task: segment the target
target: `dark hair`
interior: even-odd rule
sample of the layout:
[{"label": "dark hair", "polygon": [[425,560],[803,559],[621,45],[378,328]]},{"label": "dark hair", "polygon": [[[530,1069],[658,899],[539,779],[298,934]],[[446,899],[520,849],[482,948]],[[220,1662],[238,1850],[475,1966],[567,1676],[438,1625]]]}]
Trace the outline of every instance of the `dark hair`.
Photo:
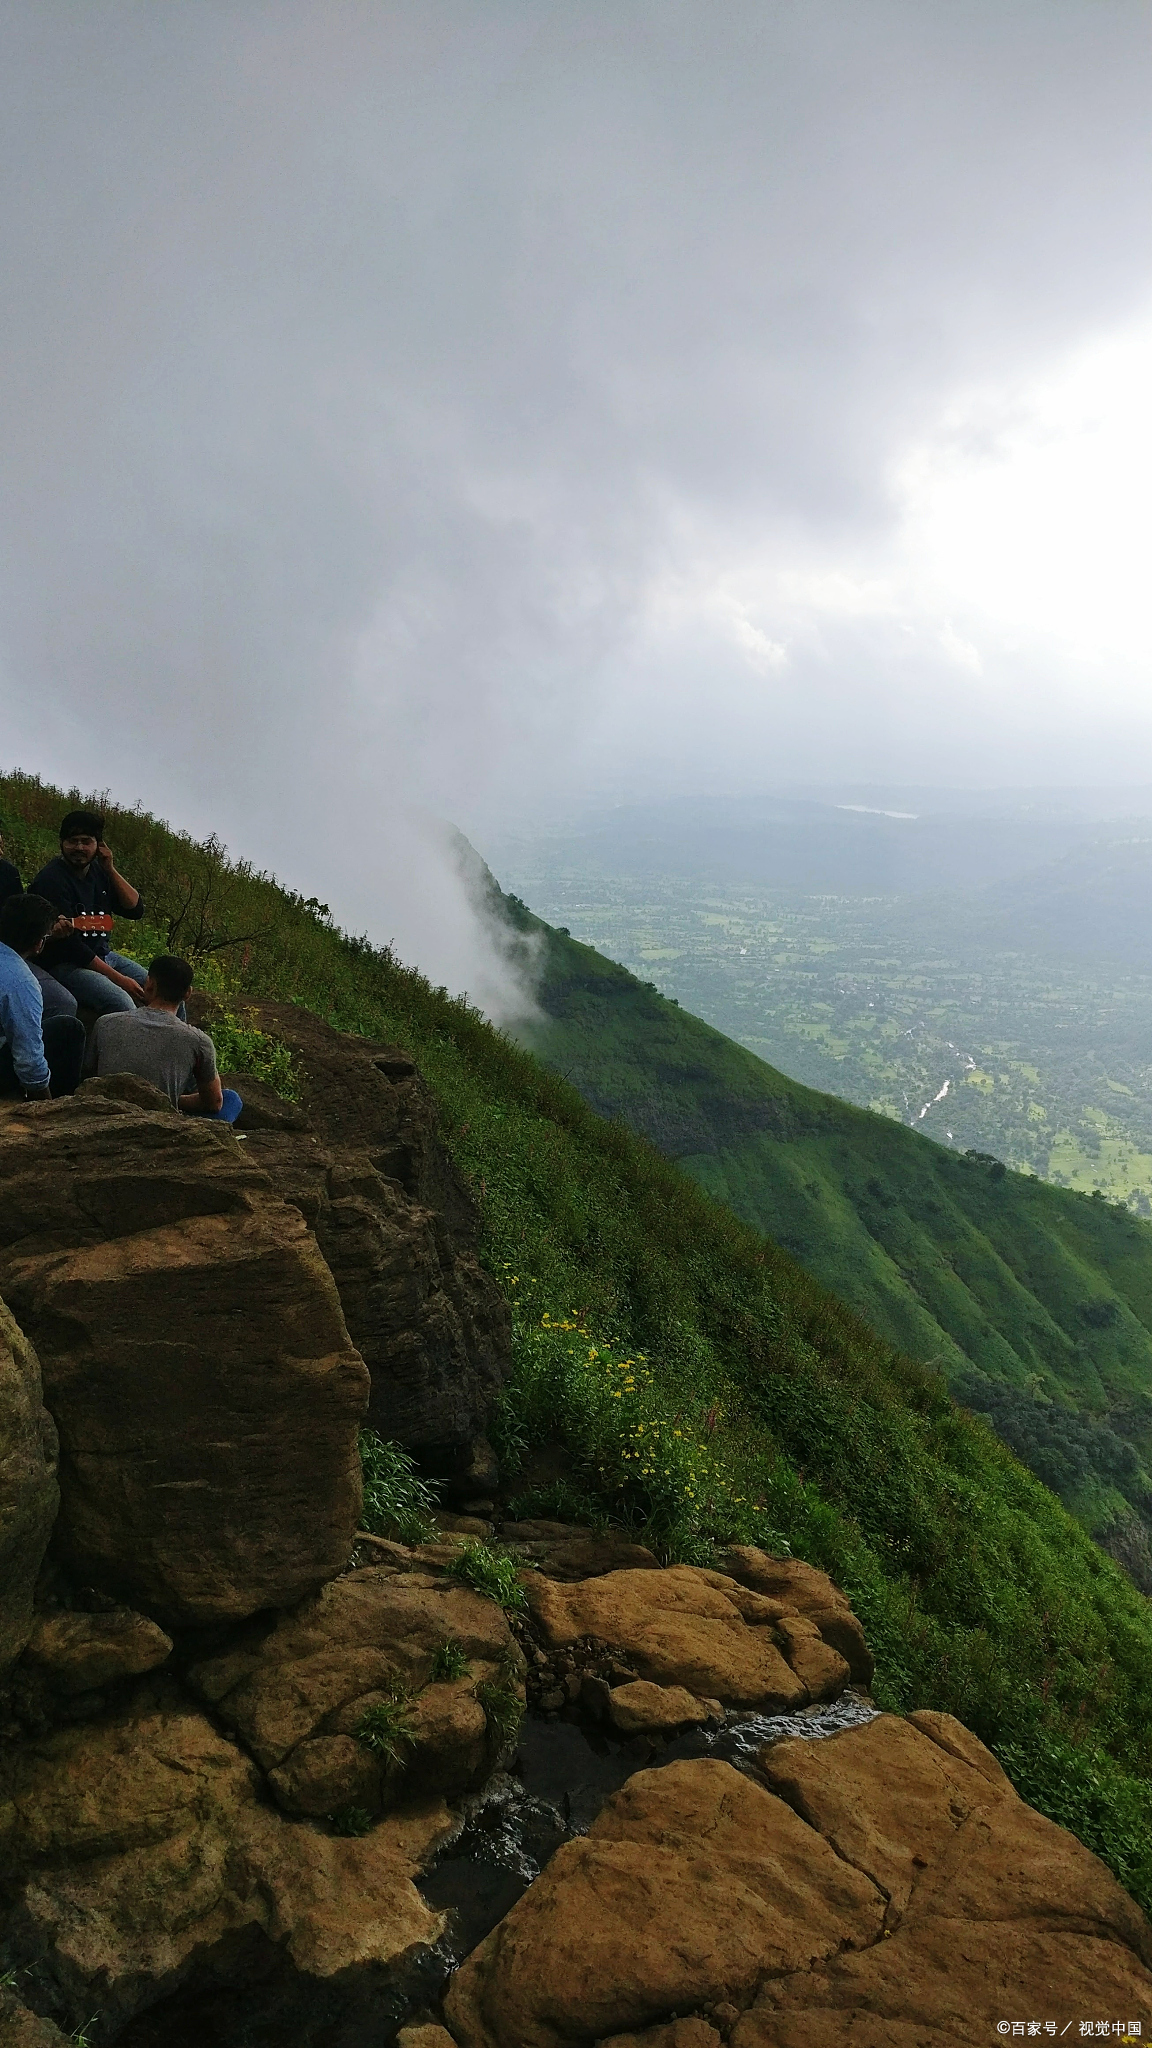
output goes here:
[{"label": "dark hair", "polygon": [[102,840],[106,821],[102,815],[92,811],[80,809],[71,812],[64,817],[59,828],[59,837],[60,841],[75,835],[93,836],[97,841]]},{"label": "dark hair", "polygon": [[173,956],[159,956],[150,962],[148,971],[161,998],[166,1002],[180,1003],[185,998],[192,986],[194,979],[194,969],[185,961]]},{"label": "dark hair", "polygon": [[22,955],[33,949],[47,934],[59,914],[57,908],[41,896],[29,894],[10,896],[0,909],[0,942]]}]

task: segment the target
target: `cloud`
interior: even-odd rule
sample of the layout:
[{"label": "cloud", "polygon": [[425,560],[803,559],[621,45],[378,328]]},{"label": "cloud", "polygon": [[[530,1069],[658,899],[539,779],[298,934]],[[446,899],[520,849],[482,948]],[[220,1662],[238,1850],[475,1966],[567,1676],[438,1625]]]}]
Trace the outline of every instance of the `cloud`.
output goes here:
[{"label": "cloud", "polygon": [[[7,355],[0,404],[0,672],[6,756],[64,778],[107,783],[253,855],[457,987],[486,985],[490,1006],[520,1001],[515,963],[500,965],[433,814],[480,831],[584,794],[651,781],[952,773],[1081,773],[1088,725],[1103,773],[1123,773],[1144,728],[1126,556],[1093,543],[1091,517],[1059,522],[1067,443],[1035,438],[1065,362],[1138,328],[1148,299],[1152,237],[1143,191],[1149,51],[1143,6],[863,4],[610,0],[588,5],[233,4],[92,0],[81,12],[28,8],[0,7],[0,228]],[[1060,574],[1011,584],[1008,522],[987,526],[999,485],[1032,464]],[[1048,601],[1082,560],[1105,593],[1117,683],[1103,722],[1072,640],[1092,611]],[[1106,429],[1082,420],[1077,446],[1121,443],[1116,379]],[[1094,504],[1115,470],[1079,467]]]}]

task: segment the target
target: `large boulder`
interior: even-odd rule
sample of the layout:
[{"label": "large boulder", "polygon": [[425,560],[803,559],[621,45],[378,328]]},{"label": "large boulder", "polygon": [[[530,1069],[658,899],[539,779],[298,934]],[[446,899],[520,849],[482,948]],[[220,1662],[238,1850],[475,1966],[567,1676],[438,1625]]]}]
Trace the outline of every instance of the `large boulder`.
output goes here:
[{"label": "large boulder", "polygon": [[1056,2021],[1056,2032],[1088,2014],[1145,2016],[1152,2004],[1152,1928],[1101,1863],[1075,1839],[1024,1805],[984,1746],[947,1715],[921,1713],[906,1721],[888,1715],[820,1742],[787,1741],[763,1753],[763,1787],[714,1760],[678,1763],[636,1775],[609,1801],[584,1839],[563,1846],[538,1880],[459,1970],[446,2000],[446,2017],[460,2048],[567,2048],[589,2042],[704,2043],[714,2021],[734,2048],[951,2048],[994,2036],[999,2021]]},{"label": "large boulder", "polygon": [[343,1567],[351,1548],[361,1499],[356,1434],[367,1403],[368,1373],[349,1338],[332,1277],[300,1211],[283,1201],[227,1129],[83,1089],[76,1097],[6,1117],[0,1167],[4,1241],[0,1243],[0,1285],[40,1352],[45,1394],[61,1440],[58,1555],[77,1580],[126,1598],[163,1622],[208,1623],[291,1603]]},{"label": "large boulder", "polygon": [[6,1306],[0,1300],[0,1673],[20,1654],[32,1629],[34,1588],[56,1516],[58,1503],[56,1430],[43,1404],[40,1367],[35,1353]]},{"label": "large boulder", "polygon": [[[502,1744],[499,1720],[490,1732],[483,1702],[487,1685],[518,1697],[523,1659],[498,1605],[450,1579],[435,1574],[370,1566],[345,1574],[271,1626],[254,1625],[246,1637],[193,1668],[191,1682],[222,1724],[232,1730],[269,1776],[274,1795],[287,1812],[318,1813],[353,1804],[375,1813],[435,1789],[453,1796],[480,1782]],[[355,1739],[369,1710],[400,1706],[404,1728],[397,1756],[375,1753]],[[468,1667],[465,1677],[440,1677],[438,1655],[448,1643]]]},{"label": "large boulder", "polygon": [[697,1697],[770,1713],[794,1711],[812,1702],[836,1698],[850,1682],[847,1660],[821,1636],[818,1625],[788,1609],[785,1602],[743,1587],[726,1575],[693,1566],[620,1570],[574,1583],[557,1582],[541,1574],[525,1575],[524,1584],[532,1614],[546,1648],[556,1650],[589,1636],[616,1648],[640,1678],[662,1687],[683,1687]]},{"label": "large boulder", "polygon": [[264,1004],[255,1013],[293,1046],[302,1075],[303,1105],[288,1117],[273,1115],[261,1096],[247,1154],[307,1216],[335,1279],[347,1325],[371,1375],[370,1425],[413,1451],[426,1469],[467,1493],[484,1493],[494,1476],[484,1434],[491,1402],[511,1363],[510,1314],[505,1300],[477,1259],[478,1213],[437,1134],[434,1104],[411,1059],[395,1048],[339,1032],[292,1006]]},{"label": "large boulder", "polygon": [[102,2037],[112,2039],[128,2019],[194,1980],[196,1986],[226,1985],[235,1990],[277,1965],[297,1982],[297,2003],[318,1983],[337,1986],[366,1971],[378,1994],[442,1930],[443,1918],[425,1906],[412,1880],[451,1827],[447,1809],[434,1797],[383,1822],[361,1838],[346,1838],[285,1818],[261,1796],[259,1774],[237,1745],[169,1686],[155,1684],[101,1725],[62,1729],[9,1755],[0,1770],[0,1860],[11,1905],[4,1929],[5,1956],[19,1970],[23,1999],[71,2030],[100,2010]]}]

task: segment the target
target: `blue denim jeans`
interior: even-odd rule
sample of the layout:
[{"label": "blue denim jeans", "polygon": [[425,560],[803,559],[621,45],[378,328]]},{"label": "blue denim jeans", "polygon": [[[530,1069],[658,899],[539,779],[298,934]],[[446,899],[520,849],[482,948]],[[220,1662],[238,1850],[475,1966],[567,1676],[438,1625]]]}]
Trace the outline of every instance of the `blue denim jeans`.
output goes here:
[{"label": "blue denim jeans", "polygon": [[[132,1010],[136,1007],[131,996],[106,977],[92,969],[62,966],[54,970],[56,979],[74,996],[79,1004],[99,1014]],[[136,982],[142,987],[147,977],[147,970],[138,963],[114,952],[109,952],[106,957],[108,965]]]}]

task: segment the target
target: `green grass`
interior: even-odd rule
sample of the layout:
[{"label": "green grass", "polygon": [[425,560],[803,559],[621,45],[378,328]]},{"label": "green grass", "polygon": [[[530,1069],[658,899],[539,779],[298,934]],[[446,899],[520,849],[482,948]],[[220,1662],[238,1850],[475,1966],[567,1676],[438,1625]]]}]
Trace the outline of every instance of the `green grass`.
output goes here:
[{"label": "green grass", "polygon": [[[1091,1462],[1100,1453],[1097,1488],[1057,1485],[1065,1504],[1084,1514],[1091,1533],[1107,1531],[1115,1487],[1135,1511],[1152,1521],[1152,1227],[1100,1197],[1074,1196],[1030,1176],[1008,1172],[987,1154],[956,1154],[892,1121],[790,1080],[588,947],[543,927],[545,1026],[532,1033],[536,1050],[604,1114],[625,1122],[675,1159],[706,1191],[756,1229],[767,1231],[891,1344],[945,1373],[995,1418],[1004,1404],[980,1400],[974,1373],[1075,1412],[1088,1425],[1083,1439]],[[1127,1472],[1117,1480],[1113,1444],[1120,1436],[1134,1451]],[[510,917],[535,925],[514,899],[504,899]],[[1031,1433],[1018,1430],[1011,1440],[1018,1450]],[[1040,1475],[1054,1483],[1051,1460]]]},{"label": "green grass", "polygon": [[398,1692],[393,1697],[375,1702],[366,1709],[356,1728],[356,1739],[390,1765],[399,1767],[404,1764],[415,1741],[412,1697],[406,1693]]},{"label": "green grass", "polygon": [[437,1502],[436,1488],[418,1476],[413,1460],[400,1444],[382,1438],[372,1430],[361,1430],[359,1440],[363,1485],[362,1525],[368,1533],[379,1534],[410,1546],[429,1542],[435,1534],[433,1515]]},{"label": "green grass", "polygon": [[485,1543],[471,1542],[462,1547],[445,1569],[446,1575],[496,1603],[507,1612],[522,1612],[526,1607],[526,1597],[518,1576],[521,1567],[516,1559]]},{"label": "green grass", "polygon": [[[774,1242],[717,1202],[621,1122],[604,1122],[565,1080],[385,952],[336,931],[320,907],[133,812],[110,815],[109,836],[123,870],[148,893],[150,917],[176,915],[191,890],[224,996],[238,1006],[266,995],[300,1002],[337,1026],[408,1047],[435,1095],[445,1138],[480,1207],[484,1258],[514,1304],[515,1362],[501,1421],[511,1465],[547,1440],[561,1450],[573,1484],[610,1518],[652,1533],[665,1557],[690,1556],[751,1524],[833,1575],[854,1601],[878,1658],[876,1696],[891,1709],[949,1709],[1003,1753],[1017,1781],[1054,1818],[1082,1828],[1147,1905],[1152,1887],[1131,1853],[1131,1832],[1152,1784],[1152,1609],[1050,1493],[1019,1464],[985,1424],[952,1405],[943,1376],[863,1320]],[[1152,1323],[1152,1266],[1144,1227],[1104,1205],[1045,1188],[1010,1206],[1004,1192],[1026,1183],[953,1159],[998,1281],[983,1293],[981,1328],[993,1343],[1002,1299],[1005,1349],[1015,1360],[1023,1293],[1046,1346],[1068,1308],[1116,1300],[1116,1321],[1079,1320],[1083,1383],[1112,1371],[1140,1384],[1140,1358],[1122,1355]],[[735,1137],[736,1111],[779,1117],[779,1152],[794,1140],[824,1161],[830,1190],[856,1174],[847,1118],[915,1142],[882,1120],[811,1097],[767,1070],[768,1106],[745,1079],[716,1125],[724,1093],[705,1070],[698,1086],[702,1123]],[[0,779],[0,809],[39,854],[69,797],[23,777]],[[924,1143],[925,1177],[906,1193],[903,1148],[870,1172],[914,1226],[916,1208],[953,1186],[934,1178],[936,1149]],[[630,1424],[650,1420],[689,1451],[645,1472],[629,1450]],[[654,1055],[667,1042],[681,1096],[696,1086],[684,1066],[703,1040],[660,1039],[669,1018],[693,1022],[667,1004],[654,1014]],[[606,1360],[632,1373],[618,1403]],[[975,1226],[957,1195],[955,1228]],[[967,1240],[954,1253],[962,1286]]]},{"label": "green grass", "polygon": [[483,1681],[476,1689],[476,1698],[484,1711],[489,1733],[496,1748],[502,1750],[516,1735],[525,1711],[524,1705],[514,1684],[508,1680]]},{"label": "green grass", "polygon": [[432,1682],[446,1682],[457,1681],[469,1675],[470,1665],[464,1647],[454,1638],[448,1638],[438,1646],[433,1661]]}]

